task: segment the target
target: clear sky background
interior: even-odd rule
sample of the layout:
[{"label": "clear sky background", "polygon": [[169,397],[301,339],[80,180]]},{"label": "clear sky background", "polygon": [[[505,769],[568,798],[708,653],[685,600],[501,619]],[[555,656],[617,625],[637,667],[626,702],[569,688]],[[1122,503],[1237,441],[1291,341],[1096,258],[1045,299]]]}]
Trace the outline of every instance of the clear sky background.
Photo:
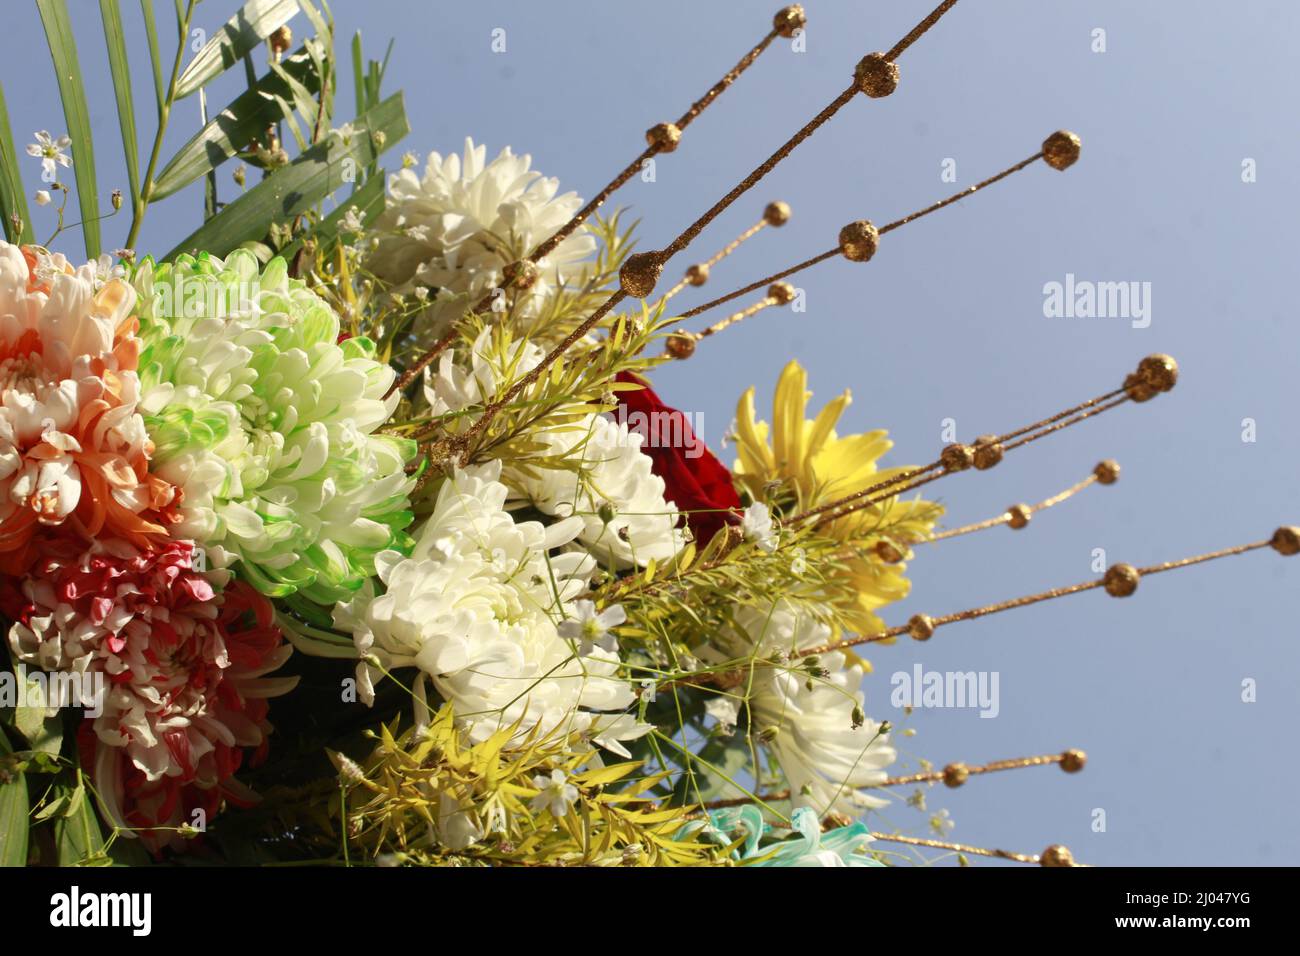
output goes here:
[{"label": "clear sky background", "polygon": [[[912,598],[885,613],[892,624],[918,611],[940,614],[1093,577],[1093,548],[1139,566],[1267,537],[1279,523],[1298,523],[1294,219],[1300,188],[1294,3],[1251,0],[1226,7],[1208,0],[964,0],[901,59],[902,84],[889,100],[853,102],[670,265],[665,284],[752,224],[770,199],[789,201],[795,216],[783,230],[767,230],[678,302],[688,307],[830,247],[848,219],[894,220],[1033,153],[1051,130],[1071,128],[1084,139],[1082,161],[1063,174],[1039,164],[967,201],[887,236],[870,264],[831,259],[793,280],[806,292],[807,312],[769,310],[705,344],[691,361],[660,369],[655,381],[666,402],[704,416],[706,438],[716,448],[744,388],[757,384],[761,409],[790,357],[807,367],[816,408],[846,388],[855,396],[840,432],[889,428],[895,464],[932,461],[950,417],[961,440],[1020,426],[1116,386],[1146,353],[1171,352],[1183,371],[1174,393],[1112,412],[1012,455],[994,471],[959,475],[932,486],[954,527],[1054,494],[1113,456],[1125,469],[1117,486],[1092,488],[1016,533],[1004,527],[918,550]],[[1058,841],[1095,864],[1294,864],[1300,847],[1294,731],[1300,714],[1299,563],[1266,551],[1143,580],[1137,595],[1121,602],[1096,591],[940,630],[933,641],[875,648],[867,711],[893,720],[889,676],[920,661],[926,669],[999,672],[1000,715],[982,720],[975,710],[918,710],[897,742],[907,759],[983,761],[1083,747],[1090,763],[1079,776],[1044,767],[974,779],[960,790],[931,789],[928,806],[951,811],[954,840],[1030,853]],[[358,27],[372,56],[396,37],[387,90],[404,89],[413,133],[399,149],[457,151],[468,134],[494,152],[507,143],[587,197],[641,150],[646,127],[678,116],[767,31],[778,0],[656,3],[335,0],[341,50]],[[933,6],[932,0],[810,0],[806,53],[781,40],[688,130],[678,151],[660,159],[654,184],[634,180],[615,199],[642,219],[642,249],[664,244],[844,88],[860,55],[888,48]],[[3,80],[19,152],[36,129],[65,130],[35,5],[12,4]],[[1152,324],[1139,330],[1124,319],[1044,318],[1043,285],[1070,274],[1089,280],[1151,282]],[[97,3],[71,0],[94,119],[101,194],[125,182]],[[196,226],[202,195],[192,188],[151,211],[140,250],[164,252]],[[141,127],[152,133],[152,92],[137,5],[124,3]],[[196,128],[197,100],[184,101],[164,153],[169,156]],[[205,0],[197,24],[215,30],[238,5]],[[920,833],[926,818],[898,802],[884,820]],[[216,109],[243,87],[239,70],[212,89]],[[126,217],[104,224],[105,248],[122,244]],[[39,237],[49,233],[53,213],[32,206]],[[160,31],[171,40],[170,3],[160,2]],[[940,181],[943,160],[956,160],[957,184]],[[493,29],[506,30],[506,52],[491,52]],[[1243,680],[1257,681],[1257,702],[1242,702]],[[24,158],[32,192],[39,187],[37,161]],[[1244,159],[1256,161],[1257,182],[1242,182]],[[340,97],[339,121],[351,114],[350,84]],[[1095,28],[1106,30],[1106,53],[1093,52]],[[1255,420],[1257,441],[1242,441],[1245,418]],[[1106,810],[1105,833],[1092,830],[1095,808]]]}]

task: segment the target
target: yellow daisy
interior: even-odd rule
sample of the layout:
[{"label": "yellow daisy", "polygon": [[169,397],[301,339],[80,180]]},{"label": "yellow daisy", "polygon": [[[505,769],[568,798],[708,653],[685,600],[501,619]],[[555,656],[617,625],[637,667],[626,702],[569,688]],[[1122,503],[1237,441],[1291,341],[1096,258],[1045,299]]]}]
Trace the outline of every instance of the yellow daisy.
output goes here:
[{"label": "yellow daisy", "polygon": [[[808,391],[806,371],[793,359],[784,369],[778,381],[773,402],[772,426],[756,419],[753,387],[741,395],[736,414],[737,459],[733,469],[735,477],[754,499],[781,503],[790,515],[854,494],[905,471],[906,467],[879,469],[876,461],[893,446],[884,429],[840,438],[834,427],[852,400],[848,390],[828,403],[812,421],[804,417],[812,393]],[[943,513],[940,505],[919,499],[904,502],[893,497],[826,523],[820,531],[848,546],[844,564],[855,594],[852,606],[839,608],[852,629],[865,633],[885,629],[874,610],[907,596],[910,586],[902,559],[910,555],[909,544],[928,538],[934,521]],[[883,557],[898,558],[892,564]]]}]

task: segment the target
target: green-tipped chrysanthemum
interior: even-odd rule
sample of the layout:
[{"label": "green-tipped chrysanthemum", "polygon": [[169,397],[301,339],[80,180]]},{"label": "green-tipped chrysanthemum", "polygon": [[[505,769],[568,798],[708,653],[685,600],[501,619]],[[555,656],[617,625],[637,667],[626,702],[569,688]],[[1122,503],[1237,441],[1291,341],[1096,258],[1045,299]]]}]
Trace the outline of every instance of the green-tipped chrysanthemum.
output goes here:
[{"label": "green-tipped chrysanthemum", "polygon": [[362,337],[339,341],[340,323],[330,308],[276,258],[262,272],[253,254],[240,250],[223,260],[204,254],[158,265],[146,259],[132,279],[140,295],[142,408],[155,449],[151,468],[182,489],[181,522],[172,533],[203,545],[213,566],[235,565],[236,572],[269,596],[300,594],[323,605],[347,598],[374,572],[373,555],[386,549],[409,550],[404,529],[412,517],[407,497],[412,485],[403,468],[416,452],[414,443],[373,433],[390,415],[398,396],[384,398],[395,372],[374,358],[374,344]]}]

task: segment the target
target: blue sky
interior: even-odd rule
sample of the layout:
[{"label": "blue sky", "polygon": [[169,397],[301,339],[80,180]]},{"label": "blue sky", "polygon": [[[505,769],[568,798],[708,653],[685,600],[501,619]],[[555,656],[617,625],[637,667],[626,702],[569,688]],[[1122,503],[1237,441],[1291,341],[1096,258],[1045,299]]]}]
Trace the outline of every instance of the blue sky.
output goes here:
[{"label": "blue sky", "polygon": [[[961,439],[1020,426],[1117,385],[1146,353],[1176,355],[1183,375],[1173,394],[1115,411],[1016,453],[991,472],[962,474],[932,486],[956,526],[1052,495],[1112,456],[1125,468],[1117,486],[1090,489],[1017,532],[1002,528],[928,547],[912,563],[913,597],[885,614],[893,624],[918,611],[939,614],[1092,577],[1093,551],[1144,565],[1268,536],[1279,523],[1300,522],[1293,385],[1297,372],[1291,215],[1300,191],[1300,145],[1288,123],[1296,102],[1295,5],[1251,0],[1230,8],[1204,0],[964,1],[901,59],[902,84],[888,100],[856,99],[670,265],[669,278],[742,232],[772,198],[790,202],[795,215],[783,230],[767,230],[678,301],[690,306],[829,247],[848,219],[896,219],[1033,153],[1046,134],[1065,126],[1083,137],[1083,159],[1064,174],[1039,164],[973,198],[886,237],[868,265],[833,259],[798,277],[807,312],[767,311],[705,344],[691,361],[662,369],[655,381],[666,402],[703,415],[705,436],[716,448],[744,388],[757,384],[763,409],[782,366],[793,356],[808,369],[815,407],[847,388],[855,397],[840,430],[890,429],[893,464],[932,461],[949,418]],[[1082,860],[1100,864],[1290,864],[1300,847],[1290,796],[1300,783],[1291,737],[1300,709],[1295,612],[1300,565],[1267,551],[1144,580],[1136,596],[1119,602],[1096,591],[940,630],[932,641],[876,648],[865,692],[872,716],[900,720],[889,704],[890,674],[913,668],[999,672],[1000,715],[982,720],[975,710],[919,710],[907,722],[917,736],[897,741],[907,757],[977,762],[1081,746],[1090,756],[1086,772],[1068,776],[1050,767],[993,775],[928,797],[957,821],[951,839],[1031,853],[1062,841]],[[640,150],[645,128],[678,115],[765,33],[777,2],[635,4],[338,0],[333,7],[344,42],[360,26],[372,56],[396,37],[387,89],[404,88],[413,132],[400,149],[456,151],[466,137],[532,154],[537,167],[588,197]],[[781,40],[685,134],[680,149],[660,160],[653,184],[634,180],[615,199],[642,220],[643,249],[666,243],[846,85],[860,55],[889,47],[929,10],[931,0],[812,0],[804,53]],[[19,150],[35,129],[65,129],[38,17],[33,6],[14,11],[3,81]],[[73,0],[84,73],[88,77],[102,191],[122,183],[119,135],[95,3]],[[1140,329],[1124,318],[1045,318],[1044,284],[1078,280],[1151,282],[1151,325]],[[140,249],[161,253],[194,228],[202,198],[192,189],[154,208]],[[136,4],[124,3],[140,119],[148,130],[152,93]],[[197,102],[184,102],[164,152],[169,156],[196,128]],[[198,24],[215,30],[236,4],[206,0]],[[900,804],[884,813],[888,823],[919,831],[925,817]],[[106,248],[124,241],[126,217],[104,225]],[[243,86],[237,74],[214,86],[214,105]],[[944,160],[956,160],[957,184],[940,181]],[[492,52],[492,30],[505,29],[506,52]],[[1257,702],[1241,701],[1245,679],[1256,681]],[[32,207],[43,238],[53,215]],[[1094,809],[1106,810],[1106,832],[1093,832]],[[1254,160],[1257,181],[1242,182],[1245,159]],[[1243,419],[1255,421],[1256,441],[1243,441]],[[1105,30],[1106,52],[1094,52],[1094,30]]]}]

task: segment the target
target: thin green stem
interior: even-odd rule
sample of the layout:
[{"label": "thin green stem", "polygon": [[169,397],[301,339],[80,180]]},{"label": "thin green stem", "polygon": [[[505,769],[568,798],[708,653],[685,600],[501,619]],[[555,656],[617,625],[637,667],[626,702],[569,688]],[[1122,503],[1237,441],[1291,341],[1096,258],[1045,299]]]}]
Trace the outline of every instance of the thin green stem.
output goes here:
[{"label": "thin green stem", "polygon": [[[174,100],[185,48],[184,38],[188,35],[189,27],[198,0],[187,0],[186,8],[180,22],[178,45],[165,97],[160,105],[158,126],[143,180],[140,195],[133,197],[133,219],[125,244],[126,248],[134,248],[142,225],[145,212],[155,188],[154,175],[160,160],[163,142]],[[177,8],[180,16],[179,2]]]}]

